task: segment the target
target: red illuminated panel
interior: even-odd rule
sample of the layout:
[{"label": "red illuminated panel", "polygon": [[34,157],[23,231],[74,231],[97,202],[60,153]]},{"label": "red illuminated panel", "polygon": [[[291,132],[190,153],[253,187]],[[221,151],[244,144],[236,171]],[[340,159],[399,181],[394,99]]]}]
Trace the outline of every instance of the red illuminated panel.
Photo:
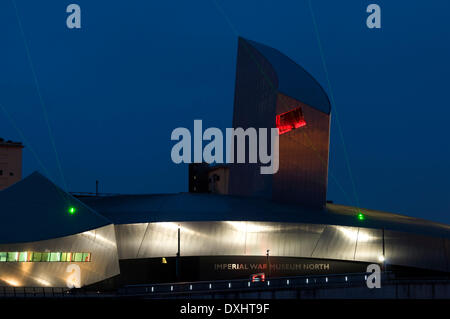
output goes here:
[{"label": "red illuminated panel", "polygon": [[254,282],[264,282],[265,280],[265,273],[257,273],[259,274],[254,274],[249,277],[251,277],[251,281]]},{"label": "red illuminated panel", "polygon": [[276,116],[276,127],[277,127],[279,131],[279,135],[281,135],[290,131],[297,128],[305,126],[306,124],[302,111],[300,107],[299,107],[290,111],[280,114]]}]

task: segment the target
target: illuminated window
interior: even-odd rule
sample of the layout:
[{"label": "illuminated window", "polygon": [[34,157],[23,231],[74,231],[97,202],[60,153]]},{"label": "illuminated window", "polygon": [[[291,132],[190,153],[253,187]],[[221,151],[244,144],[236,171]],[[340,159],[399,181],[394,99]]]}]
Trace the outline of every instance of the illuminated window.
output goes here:
[{"label": "illuminated window", "polygon": [[83,252],[0,252],[0,262],[91,262],[91,253]]},{"label": "illuminated window", "polygon": [[305,126],[306,124],[302,111],[300,107],[299,107],[290,111],[280,114],[276,116],[276,127],[277,127],[279,131],[279,135],[281,135],[290,131],[297,128]]},{"label": "illuminated window", "polygon": [[50,261],[53,262],[57,262],[61,261],[61,253],[59,252],[54,252],[50,253]]},{"label": "illuminated window", "polygon": [[7,255],[7,261],[10,262],[16,262],[18,261],[18,257],[19,253],[17,252],[8,252]]},{"label": "illuminated window", "polygon": [[83,261],[83,253],[75,253],[75,258],[74,260],[75,262],[79,262]]},{"label": "illuminated window", "polygon": [[21,262],[26,262],[27,260],[27,252],[20,252],[19,255],[18,261]]},{"label": "illuminated window", "polygon": [[36,253],[33,253],[33,257],[32,261],[35,262],[39,262],[41,261],[42,253],[38,252],[34,252]]},{"label": "illuminated window", "polygon": [[41,262],[46,262],[50,261],[50,253],[46,252],[45,252],[43,254],[42,252]]},{"label": "illuminated window", "polygon": [[89,253],[83,253],[83,261],[86,262],[90,262],[91,260],[91,254]]}]

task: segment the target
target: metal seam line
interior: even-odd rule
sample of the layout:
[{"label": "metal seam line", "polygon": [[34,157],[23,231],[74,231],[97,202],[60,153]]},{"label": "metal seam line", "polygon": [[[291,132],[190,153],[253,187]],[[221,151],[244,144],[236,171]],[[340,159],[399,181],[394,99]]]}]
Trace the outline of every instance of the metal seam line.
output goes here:
[{"label": "metal seam line", "polygon": [[323,235],[327,229],[329,225],[324,225],[324,228],[323,228],[321,233],[318,238],[312,251],[311,252],[310,257],[313,257],[314,255],[314,253]]},{"label": "metal seam line", "polygon": [[354,252],[353,260],[356,260],[356,256],[358,243],[360,230],[360,227],[358,227],[357,235],[356,240]]},{"label": "metal seam line", "polygon": [[150,225],[150,221],[149,223],[148,221],[147,226],[145,230],[140,244],[136,255],[136,258],[139,258],[139,254],[143,243],[145,239],[147,233]]}]

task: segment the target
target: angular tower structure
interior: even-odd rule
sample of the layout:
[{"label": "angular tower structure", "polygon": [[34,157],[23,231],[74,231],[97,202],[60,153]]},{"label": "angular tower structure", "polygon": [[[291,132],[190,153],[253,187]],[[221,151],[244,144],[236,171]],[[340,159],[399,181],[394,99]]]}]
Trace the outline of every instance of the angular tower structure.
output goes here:
[{"label": "angular tower structure", "polygon": [[233,128],[279,128],[279,171],[272,175],[260,175],[260,164],[237,164],[230,167],[229,193],[233,195],[254,196],[269,198],[277,201],[297,203],[307,206],[325,207],[326,199],[329,147],[330,113],[331,108],[328,96],[318,82],[305,70],[289,58],[275,49],[253,41],[239,38],[234,105]]}]

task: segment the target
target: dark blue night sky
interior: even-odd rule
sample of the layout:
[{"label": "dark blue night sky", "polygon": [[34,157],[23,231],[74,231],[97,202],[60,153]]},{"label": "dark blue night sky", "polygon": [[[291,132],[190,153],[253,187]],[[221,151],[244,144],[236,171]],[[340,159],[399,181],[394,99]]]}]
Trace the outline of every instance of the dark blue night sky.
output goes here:
[{"label": "dark blue night sky", "polygon": [[[187,165],[173,165],[170,157],[172,129],[180,126],[192,128],[194,119],[203,119],[204,126],[230,127],[232,118],[237,42],[238,35],[275,47],[308,70],[330,93],[307,0],[286,1],[260,0],[141,1],[57,0],[33,1],[15,0],[44,104],[43,109],[36,87],[12,0],[0,2],[0,105],[0,137],[24,142],[24,176],[38,170],[69,191],[95,191],[95,179],[101,180],[101,192],[124,193],[158,193],[187,191]],[[328,198],[340,203],[400,213],[450,224],[450,149],[448,139],[450,55],[450,2],[441,0],[423,1],[335,1],[313,0],[312,4],[322,45],[334,99],[332,118],[329,189]],[[382,11],[382,28],[377,30],[366,28],[366,6],[371,3],[380,4]],[[82,12],[82,30],[66,28],[66,6],[71,3],[80,4]],[[46,113],[61,166],[59,170],[45,115]],[[346,151],[351,169],[351,176],[346,163]],[[340,135],[337,117],[342,128],[343,140]]]}]

